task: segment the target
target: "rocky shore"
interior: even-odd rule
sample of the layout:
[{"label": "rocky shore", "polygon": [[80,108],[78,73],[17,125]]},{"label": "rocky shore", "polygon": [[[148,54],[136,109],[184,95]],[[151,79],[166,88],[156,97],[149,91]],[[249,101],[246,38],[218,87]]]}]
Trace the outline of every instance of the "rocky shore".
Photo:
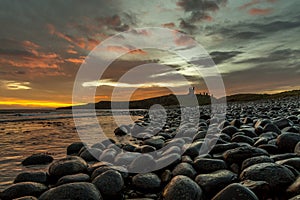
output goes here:
[{"label": "rocky shore", "polygon": [[[195,125],[195,115],[188,115],[179,109],[170,109],[166,111],[166,124],[162,127],[158,126],[164,121],[159,116],[163,114],[158,111],[152,117],[147,114],[134,124],[121,126],[114,131],[118,137],[129,137],[131,142],[123,143],[110,139],[87,146],[82,142],[73,143],[68,146],[66,158],[58,160],[53,159],[51,155],[37,154],[29,157],[22,161],[22,165],[49,164],[48,170],[44,172],[22,172],[15,178],[14,183],[0,193],[0,200],[21,199],[60,200],[64,199],[91,200],[109,199],[164,200],[201,200],[211,199],[218,200],[237,199],[241,200],[272,199],[300,199],[300,105],[297,97],[244,103],[236,103],[228,105],[225,121],[218,115],[211,116],[210,106],[201,107],[199,119]],[[209,147],[210,151],[204,154],[198,154]]]}]

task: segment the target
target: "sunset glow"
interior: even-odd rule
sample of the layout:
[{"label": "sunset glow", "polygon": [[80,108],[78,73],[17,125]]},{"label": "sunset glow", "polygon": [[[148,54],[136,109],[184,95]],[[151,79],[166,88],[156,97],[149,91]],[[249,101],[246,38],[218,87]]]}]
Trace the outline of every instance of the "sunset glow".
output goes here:
[{"label": "sunset glow", "polygon": [[[299,13],[300,1],[294,0],[289,1],[271,0],[243,0],[229,1],[225,0],[199,1],[184,0],[148,1],[108,1],[104,0],[92,1],[72,1],[72,10],[68,2],[60,1],[51,2],[46,0],[45,3],[20,1],[16,4],[12,1],[0,1],[0,23],[2,31],[0,33],[0,109],[13,108],[50,108],[71,105],[74,80],[79,69],[92,50],[112,36],[120,37],[119,33],[146,27],[157,27],[171,29],[174,33],[183,33],[187,36],[173,37],[173,42],[177,49],[185,50],[195,40],[208,52],[220,71],[226,89],[227,95],[239,93],[271,93],[299,88],[300,66],[300,45],[299,34],[300,28]],[[109,100],[114,88],[138,88],[131,99],[149,98],[169,94],[164,87],[177,88],[183,95],[187,90],[189,85],[176,80],[178,75],[186,77],[188,83],[193,84],[198,83],[197,91],[206,91],[207,87],[202,77],[195,75],[195,71],[192,67],[209,58],[195,58],[192,63],[185,62],[172,53],[155,50],[143,49],[130,45],[121,45],[117,43],[106,47],[106,56],[122,53],[127,53],[113,62],[109,68],[99,80],[90,80],[85,82],[85,89],[97,88],[94,101]],[[137,81],[119,81],[118,79],[136,66],[151,63],[171,66],[175,70],[155,70],[156,75],[150,74],[146,77],[136,75]],[[134,31],[132,38],[144,37],[141,41],[145,41],[152,35],[147,31]],[[122,101],[125,91],[117,99]],[[46,16],[45,12],[50,10],[54,11]],[[208,72],[210,66],[202,66]],[[161,46],[165,46],[165,41],[160,41]],[[211,74],[205,74],[208,78]]]}]

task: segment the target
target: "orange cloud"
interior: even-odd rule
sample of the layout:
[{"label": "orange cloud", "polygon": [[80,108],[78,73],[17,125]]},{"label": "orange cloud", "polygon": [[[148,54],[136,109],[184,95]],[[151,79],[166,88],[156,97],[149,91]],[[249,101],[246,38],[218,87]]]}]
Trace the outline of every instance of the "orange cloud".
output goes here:
[{"label": "orange cloud", "polygon": [[[54,35],[70,43],[71,44],[81,48],[82,49],[87,50],[91,50],[95,47],[100,43],[97,39],[89,38],[91,37],[86,38],[82,37],[77,37],[77,38],[63,33],[56,30],[56,29],[53,24],[48,24],[47,27],[51,35]],[[103,34],[100,35],[105,38],[107,37],[107,35]],[[113,18],[112,23],[116,23],[115,21],[118,19],[114,19]]]},{"label": "orange cloud", "polygon": [[175,32],[175,41],[174,39],[175,44],[177,44],[179,46],[189,46],[193,44],[194,44],[194,40],[188,36],[183,35],[182,34],[179,38],[176,34]]},{"label": "orange cloud", "polygon": [[79,58],[68,58],[64,60],[67,62],[68,62],[76,64],[82,64],[84,62],[85,58],[84,56],[80,56]]},{"label": "orange cloud", "polygon": [[118,46],[108,46],[107,49],[108,51],[122,53],[137,54],[147,54],[146,52],[141,49],[131,49],[126,47]]},{"label": "orange cloud", "polygon": [[72,54],[78,54],[78,52],[73,49],[69,49],[68,48],[67,53]]},{"label": "orange cloud", "polygon": [[270,8],[265,9],[253,8],[251,9],[247,12],[251,15],[265,15],[269,14],[274,10]]},{"label": "orange cloud", "polygon": [[172,22],[170,23],[168,23],[162,24],[163,27],[168,28],[174,28],[175,26],[176,25]]},{"label": "orange cloud", "polygon": [[243,5],[238,8],[241,9],[247,9],[247,8],[260,3],[262,1],[260,0],[252,0],[252,1]]}]

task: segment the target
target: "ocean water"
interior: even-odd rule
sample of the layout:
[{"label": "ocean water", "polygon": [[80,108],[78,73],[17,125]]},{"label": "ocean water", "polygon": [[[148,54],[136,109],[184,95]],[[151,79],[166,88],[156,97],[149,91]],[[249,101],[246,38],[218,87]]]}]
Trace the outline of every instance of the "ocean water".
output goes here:
[{"label": "ocean water", "polygon": [[[21,165],[22,160],[31,155],[37,153],[44,153],[52,155],[56,159],[62,158],[66,156],[66,147],[73,142],[81,141],[75,126],[73,116],[71,110],[1,110],[0,114],[0,191],[1,191],[13,182],[14,179],[20,172],[46,170],[49,165],[25,166]],[[130,124],[139,119],[144,111],[142,110],[132,110],[130,117],[128,113],[121,110],[116,112],[113,117],[110,111],[106,110],[97,110],[96,114],[98,122],[107,138],[111,138],[117,140],[121,139],[115,137],[113,131],[118,125],[116,122],[124,124]],[[91,126],[91,112],[87,110],[84,110],[75,116],[86,121],[86,127]],[[94,138],[89,139],[94,140]]]}]

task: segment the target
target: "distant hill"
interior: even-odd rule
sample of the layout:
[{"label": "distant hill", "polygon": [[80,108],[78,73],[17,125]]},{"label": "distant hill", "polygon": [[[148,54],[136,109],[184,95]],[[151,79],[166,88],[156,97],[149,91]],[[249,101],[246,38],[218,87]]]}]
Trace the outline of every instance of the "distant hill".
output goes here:
[{"label": "distant hill", "polygon": [[252,93],[244,94],[239,94],[231,95],[226,97],[227,102],[242,102],[253,101],[270,99],[274,99],[287,97],[296,96],[300,96],[300,90],[293,90],[291,91],[287,91],[279,93],[271,94],[250,94]]},{"label": "distant hill", "polygon": [[[119,109],[123,109],[128,108],[128,103],[130,109],[146,109],[150,108],[153,104],[158,104],[165,107],[178,107],[179,105],[188,106],[199,105],[203,105],[210,104],[211,102],[211,98],[209,95],[205,95],[197,94],[194,96],[197,98],[198,102],[193,102],[193,96],[189,95],[175,95],[171,94],[169,95],[157,97],[141,100],[129,101],[131,102],[123,101],[118,101],[114,102],[108,101],[101,101],[97,103],[90,103],[85,105],[75,106],[74,105],[73,108],[82,109],[89,109],[93,108],[100,109],[112,109],[110,108]],[[59,109],[71,109],[73,107],[66,107],[56,108]]]},{"label": "distant hill", "polygon": [[[73,108],[80,109],[89,109],[93,108],[100,109],[112,109],[110,108],[119,109],[123,109],[128,108],[128,103],[130,109],[146,109],[150,108],[153,104],[158,104],[165,107],[178,107],[180,100],[180,105],[187,106],[194,106],[190,95],[175,95],[171,94],[163,96],[141,100],[137,100],[128,102],[124,101],[110,102],[112,101],[102,101],[95,103],[90,103],[85,105],[75,106]],[[294,91],[289,91],[273,94],[239,94],[231,95],[226,97],[227,102],[242,102],[262,100],[271,99],[281,98],[293,96],[300,96],[300,90],[292,90]],[[196,94],[195,96],[198,101],[198,105],[206,105],[211,103],[211,99],[217,100],[213,97],[206,95]],[[56,109],[72,109],[71,105],[70,107],[62,107]],[[218,99],[221,100],[225,97]]]}]

